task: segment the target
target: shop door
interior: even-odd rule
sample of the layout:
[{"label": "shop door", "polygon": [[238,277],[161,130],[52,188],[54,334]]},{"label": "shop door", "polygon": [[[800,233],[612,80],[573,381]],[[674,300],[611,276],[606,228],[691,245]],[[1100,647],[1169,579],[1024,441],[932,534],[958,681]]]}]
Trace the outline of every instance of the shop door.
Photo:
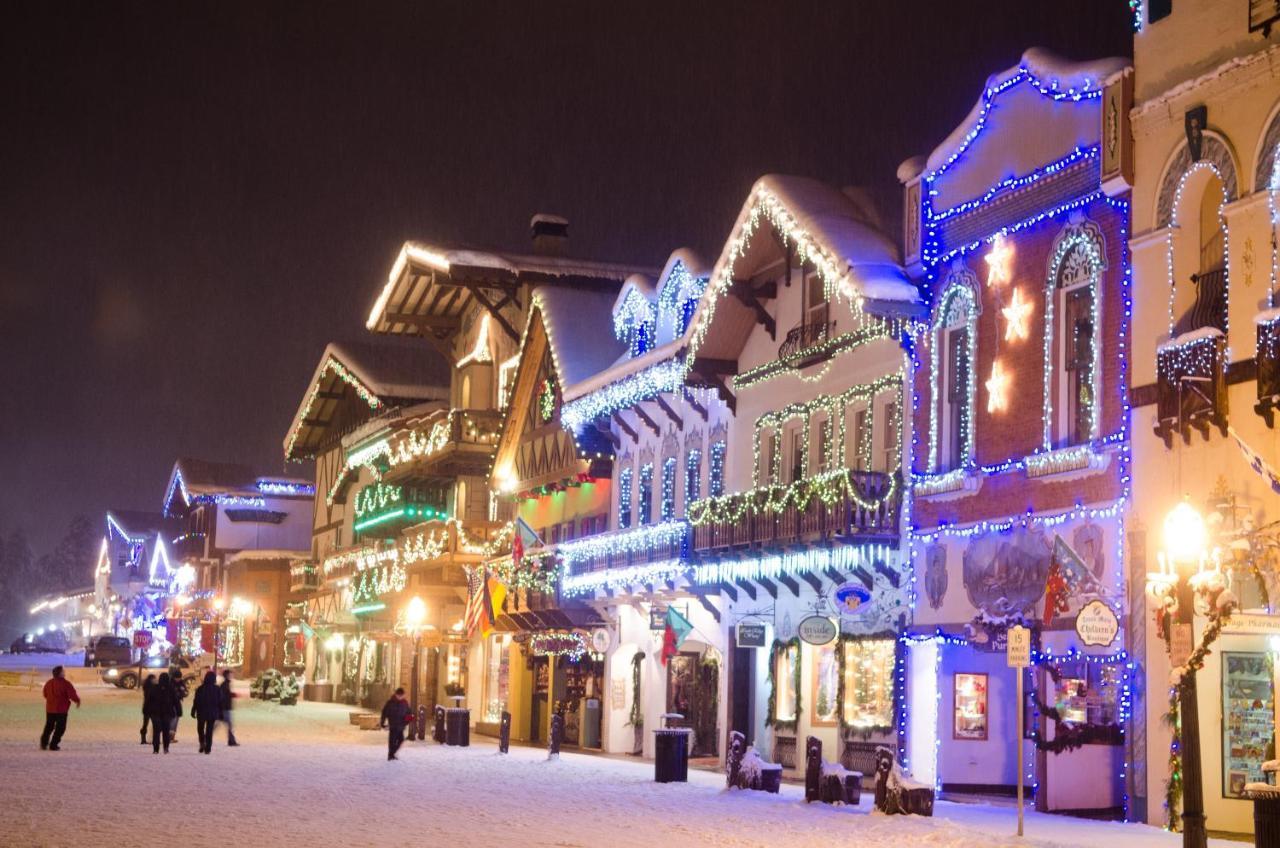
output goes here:
[{"label": "shop door", "polygon": [[671,658],[667,667],[667,712],[684,715],[683,725],[694,729],[691,756],[716,756],[718,749],[716,726],[718,667],[714,661],[703,662],[699,654],[690,652],[682,652]]},{"label": "shop door", "polygon": [[754,722],[754,695],[755,648],[733,648],[730,667],[731,689],[730,730],[742,733],[750,745],[754,743],[753,732]]},{"label": "shop door", "polygon": [[549,721],[547,707],[550,688],[550,669],[547,657],[535,657],[533,661],[533,673],[534,683],[531,704],[529,739],[531,743],[541,743],[544,739],[543,729],[545,724]]}]

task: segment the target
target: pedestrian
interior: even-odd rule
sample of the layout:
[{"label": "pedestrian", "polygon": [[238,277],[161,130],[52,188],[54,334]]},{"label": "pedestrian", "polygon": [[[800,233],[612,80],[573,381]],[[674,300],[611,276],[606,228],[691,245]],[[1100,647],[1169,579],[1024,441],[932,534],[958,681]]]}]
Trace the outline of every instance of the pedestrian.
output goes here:
[{"label": "pedestrian", "polygon": [[228,746],[239,746],[234,734],[232,717],[233,701],[236,695],[232,690],[232,669],[224,668],[222,672],[223,680],[219,687],[221,695],[221,721],[226,724],[228,736]]},{"label": "pedestrian", "polygon": [[73,685],[63,677],[64,667],[59,665],[52,668],[52,676],[43,687],[43,694],[46,704],[46,720],[40,741],[41,750],[60,751],[59,744],[66,730],[68,714],[71,702],[75,702],[77,709],[80,707],[81,701]]},{"label": "pedestrian", "polygon": [[153,753],[160,753],[162,742],[164,753],[168,753],[171,742],[171,730],[174,714],[177,709],[177,699],[168,672],[159,674],[159,679],[150,689],[145,691],[143,710],[151,724]]},{"label": "pedestrian", "polygon": [[405,697],[405,690],[401,687],[396,689],[393,696],[387,701],[382,710],[380,725],[389,728],[388,753],[388,760],[398,760],[396,753],[403,743],[406,724],[412,711]]},{"label": "pedestrian", "polygon": [[216,722],[222,715],[222,693],[218,686],[214,671],[207,671],[204,680],[194,693],[191,715],[197,722],[197,730],[200,746],[200,753],[211,754],[213,730]]},{"label": "pedestrian", "polygon": [[189,692],[188,683],[184,678],[180,668],[174,666],[170,671],[170,678],[175,701],[175,711],[170,723],[171,742],[175,744],[179,741],[176,735],[179,721],[183,713],[183,703]]},{"label": "pedestrian", "polygon": [[149,674],[142,685],[143,695],[143,702],[142,707],[143,721],[140,733],[141,735],[141,744],[145,745],[148,743],[147,734],[148,726],[150,719],[147,713],[147,695],[150,689],[156,685],[157,679],[155,674]]}]

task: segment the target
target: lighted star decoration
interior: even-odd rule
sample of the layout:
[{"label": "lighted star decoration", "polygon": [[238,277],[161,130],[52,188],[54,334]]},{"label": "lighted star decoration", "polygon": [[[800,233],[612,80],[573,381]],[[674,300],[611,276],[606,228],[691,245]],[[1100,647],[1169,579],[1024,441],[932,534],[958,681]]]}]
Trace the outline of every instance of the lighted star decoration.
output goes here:
[{"label": "lighted star decoration", "polygon": [[1009,305],[1000,310],[1007,322],[1004,338],[1007,341],[1026,340],[1029,336],[1029,319],[1035,307],[1031,301],[1023,299],[1021,288],[1014,288]]},{"label": "lighted star decoration", "polygon": [[1007,407],[1010,378],[1003,368],[1001,361],[997,359],[993,363],[991,377],[984,383],[988,393],[987,412],[992,413],[1004,411]]},{"label": "lighted star decoration", "polygon": [[991,249],[985,257],[989,267],[987,279],[988,286],[999,286],[1012,281],[1012,263],[1014,251],[1003,235],[997,235],[993,241]]}]

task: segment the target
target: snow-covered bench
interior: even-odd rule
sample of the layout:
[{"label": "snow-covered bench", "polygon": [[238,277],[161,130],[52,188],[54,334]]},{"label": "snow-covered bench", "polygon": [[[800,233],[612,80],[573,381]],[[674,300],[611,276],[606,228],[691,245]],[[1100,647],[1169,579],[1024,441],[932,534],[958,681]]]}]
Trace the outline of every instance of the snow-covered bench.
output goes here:
[{"label": "snow-covered bench", "polygon": [[880,747],[877,751],[876,760],[875,807],[886,814],[915,814],[925,816],[932,816],[934,801],[934,788],[928,785],[914,780],[904,775],[896,761],[894,755],[888,748]]},{"label": "snow-covered bench", "polygon": [[824,803],[857,805],[860,800],[862,773],[846,769],[839,763],[829,763],[822,758],[822,741],[810,735],[806,740],[805,802],[818,801]]},{"label": "snow-covered bench", "polygon": [[745,736],[740,732],[734,731],[730,735],[729,748],[726,758],[726,782],[727,788],[753,789],[777,794],[779,792],[783,768],[781,764],[766,762],[753,747],[746,746]]}]

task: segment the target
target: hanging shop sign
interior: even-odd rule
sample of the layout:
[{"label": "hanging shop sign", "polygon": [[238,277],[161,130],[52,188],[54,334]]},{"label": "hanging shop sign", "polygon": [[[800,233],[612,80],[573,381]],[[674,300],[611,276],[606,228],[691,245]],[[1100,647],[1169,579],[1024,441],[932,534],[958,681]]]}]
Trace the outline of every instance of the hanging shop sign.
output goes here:
[{"label": "hanging shop sign", "polygon": [[597,628],[591,631],[590,638],[591,649],[596,653],[603,654],[607,652],[612,644],[612,636],[608,629],[604,628]]},{"label": "hanging shop sign", "polygon": [[817,645],[824,645],[834,641],[838,633],[838,628],[830,619],[824,616],[813,615],[801,620],[797,628],[797,632],[800,639],[810,644]]},{"label": "hanging shop sign", "polygon": [[832,599],[834,607],[841,616],[852,616],[864,614],[868,611],[872,596],[870,589],[860,582],[850,581],[837,586],[832,592]]},{"label": "hanging shop sign", "polygon": [[666,606],[661,606],[657,604],[653,604],[650,609],[649,616],[649,626],[650,630],[661,631],[666,629],[666,618],[667,610]]},{"label": "hanging shop sign", "polygon": [[575,631],[550,631],[550,632],[530,634],[529,649],[534,656],[565,656],[571,659],[576,659],[588,652],[588,646],[582,633]]},{"label": "hanging shop sign", "polygon": [[1095,599],[1084,606],[1076,616],[1075,625],[1076,632],[1083,644],[1089,646],[1106,647],[1113,644],[1119,632],[1119,622],[1114,610],[1106,604]]},{"label": "hanging shop sign", "polygon": [[757,622],[744,622],[736,624],[736,646],[740,648],[762,648],[766,646],[767,628],[765,624]]}]

